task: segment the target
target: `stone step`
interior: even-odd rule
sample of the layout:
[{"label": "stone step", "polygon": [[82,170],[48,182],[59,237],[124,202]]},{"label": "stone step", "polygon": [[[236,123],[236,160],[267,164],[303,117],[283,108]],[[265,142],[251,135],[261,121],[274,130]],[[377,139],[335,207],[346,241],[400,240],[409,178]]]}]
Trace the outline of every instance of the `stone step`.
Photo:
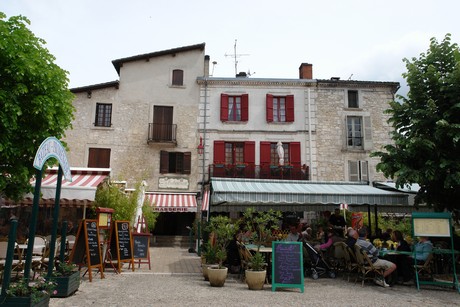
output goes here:
[{"label": "stone step", "polygon": [[190,240],[189,236],[154,236],[153,241],[151,245],[153,246],[162,247],[177,247],[188,248],[190,244]]}]

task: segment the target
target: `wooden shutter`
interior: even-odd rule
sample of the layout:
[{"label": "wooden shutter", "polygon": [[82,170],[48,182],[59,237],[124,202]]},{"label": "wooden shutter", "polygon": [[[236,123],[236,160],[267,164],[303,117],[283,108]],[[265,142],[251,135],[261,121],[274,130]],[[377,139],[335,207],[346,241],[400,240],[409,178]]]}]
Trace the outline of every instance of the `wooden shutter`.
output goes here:
[{"label": "wooden shutter", "polygon": [[294,122],[294,117],[295,119],[294,113],[295,115],[294,108],[294,95],[287,95],[286,98],[286,122]]},{"label": "wooden shutter", "polygon": [[186,174],[190,174],[191,172],[191,152],[184,152],[183,155],[183,173]]},{"label": "wooden shutter", "polygon": [[226,163],[225,162],[225,142],[223,141],[214,141],[214,164]]},{"label": "wooden shutter", "polygon": [[168,173],[169,171],[169,152],[165,151],[160,151],[160,172],[161,174]]},{"label": "wooden shutter", "polygon": [[255,142],[251,141],[249,141],[244,143],[244,163],[255,165]]},{"label": "wooden shutter", "polygon": [[181,86],[183,85],[183,70],[175,69],[174,71],[173,69],[172,85]]},{"label": "wooden shutter", "polygon": [[290,155],[289,160],[290,158],[290,162],[293,166],[297,166],[300,167],[301,163],[301,153],[300,142],[291,142],[289,145]]},{"label": "wooden shutter", "polygon": [[241,96],[241,121],[248,121],[248,94],[245,94]]},{"label": "wooden shutter", "polygon": [[370,116],[364,116],[363,119],[363,146],[365,150],[370,150],[373,148],[372,131],[371,124],[371,120]]},{"label": "wooden shutter", "polygon": [[266,121],[269,122],[273,122],[273,95],[269,94],[267,94],[266,97]]},{"label": "wooden shutter", "polygon": [[225,122],[228,121],[228,95],[226,94],[221,94],[221,104],[220,117],[221,121]]},{"label": "wooden shutter", "polygon": [[368,162],[366,161],[360,161],[360,180],[363,181],[369,181],[368,170]]},{"label": "wooden shutter", "polygon": [[103,168],[110,168],[110,159],[111,149],[103,148],[89,148],[88,161],[88,167]]},{"label": "wooden shutter", "polygon": [[271,161],[271,143],[269,142],[260,142],[260,165],[270,165]]},{"label": "wooden shutter", "polygon": [[359,161],[348,161],[348,165],[349,179],[351,181],[359,181]]}]

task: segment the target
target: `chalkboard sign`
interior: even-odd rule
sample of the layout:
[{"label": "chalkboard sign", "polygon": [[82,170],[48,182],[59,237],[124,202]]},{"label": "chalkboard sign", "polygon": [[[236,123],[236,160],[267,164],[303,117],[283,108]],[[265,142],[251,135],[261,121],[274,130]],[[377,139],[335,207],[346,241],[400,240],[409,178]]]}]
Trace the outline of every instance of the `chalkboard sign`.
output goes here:
[{"label": "chalkboard sign", "polygon": [[292,242],[272,241],[272,291],[275,291],[279,287],[299,288],[304,293],[304,283],[303,260],[302,242]]},{"label": "chalkboard sign", "polygon": [[151,269],[150,258],[149,245],[150,247],[150,236],[152,236],[148,233],[132,233],[133,247],[133,254],[135,262],[138,262],[140,268],[140,264],[147,264],[149,265],[149,269]]},{"label": "chalkboard sign", "polygon": [[80,266],[87,266],[89,274],[89,281],[92,282],[92,268],[98,268],[101,273],[101,278],[104,278],[102,266],[101,252],[98,237],[99,231],[97,223],[97,220],[89,220],[84,219],[80,223],[77,233],[73,249],[72,249],[69,261]]},{"label": "chalkboard sign", "polygon": [[133,266],[132,270],[134,271],[133,254],[133,249],[131,237],[130,226],[129,221],[114,221],[111,232],[110,241],[110,250],[112,257],[116,257],[118,264],[118,271],[121,272],[121,262],[130,262]]}]

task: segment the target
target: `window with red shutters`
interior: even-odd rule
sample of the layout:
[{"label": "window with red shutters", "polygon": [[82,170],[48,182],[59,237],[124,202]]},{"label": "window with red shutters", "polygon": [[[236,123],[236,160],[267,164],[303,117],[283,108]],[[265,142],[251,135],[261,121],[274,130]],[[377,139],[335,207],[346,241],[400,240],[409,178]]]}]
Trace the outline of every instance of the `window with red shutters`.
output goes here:
[{"label": "window with red shutters", "polygon": [[274,96],[270,94],[266,94],[266,118],[267,122],[294,122],[294,95],[280,96]]},{"label": "window with red shutters", "polygon": [[248,105],[249,103],[248,98],[248,94],[240,95],[237,96],[225,94],[221,94],[221,110],[220,118],[222,122],[231,121],[248,121]]}]

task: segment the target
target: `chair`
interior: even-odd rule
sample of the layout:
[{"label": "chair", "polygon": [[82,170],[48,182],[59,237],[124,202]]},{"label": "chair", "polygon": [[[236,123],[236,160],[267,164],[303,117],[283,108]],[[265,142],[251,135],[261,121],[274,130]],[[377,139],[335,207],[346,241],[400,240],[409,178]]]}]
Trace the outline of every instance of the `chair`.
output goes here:
[{"label": "chair", "polygon": [[383,279],[383,275],[384,271],[383,269],[376,268],[373,264],[368,255],[359,245],[355,244],[354,249],[358,267],[358,275],[355,283],[359,277],[361,277],[362,283],[362,288],[364,285],[364,281],[369,279],[373,279],[378,276]]},{"label": "chair", "polygon": [[347,244],[344,242],[338,242],[334,243],[334,245],[335,249],[334,250],[334,256],[339,259],[341,260],[342,268],[343,271],[347,273],[347,278],[348,282],[350,280],[350,276],[353,272],[357,271],[358,266],[356,260],[354,253],[351,248],[349,248]]},{"label": "chair", "polygon": [[[32,263],[31,268],[34,274],[33,275],[32,279],[35,279],[36,273],[40,271],[42,268],[42,262],[45,255],[46,247],[47,243],[45,238],[41,236],[35,236],[32,254]],[[26,244],[28,244],[28,240],[26,240]]]},{"label": "chair", "polygon": [[[0,281],[4,280],[3,279],[4,272],[8,247],[8,241],[1,241],[0,244]],[[21,259],[13,259],[11,272],[16,271],[16,275],[17,277],[19,273],[22,269],[22,264]],[[17,246],[17,244],[14,245]],[[17,249],[17,247],[14,248]]]},{"label": "chair", "polygon": [[417,288],[419,288],[419,278],[420,274],[424,279],[428,274],[428,279],[432,280],[433,278],[433,272],[432,267],[433,259],[433,255],[434,254],[430,253],[427,258],[424,262],[423,264],[415,264],[414,267],[415,274],[416,278]]},{"label": "chair", "polygon": [[[50,248],[48,244],[48,247],[45,252],[41,262],[41,269],[46,270],[47,270],[49,264]],[[59,258],[60,254],[61,240],[59,236],[56,240],[55,245],[54,254],[54,258],[55,260]]]}]

